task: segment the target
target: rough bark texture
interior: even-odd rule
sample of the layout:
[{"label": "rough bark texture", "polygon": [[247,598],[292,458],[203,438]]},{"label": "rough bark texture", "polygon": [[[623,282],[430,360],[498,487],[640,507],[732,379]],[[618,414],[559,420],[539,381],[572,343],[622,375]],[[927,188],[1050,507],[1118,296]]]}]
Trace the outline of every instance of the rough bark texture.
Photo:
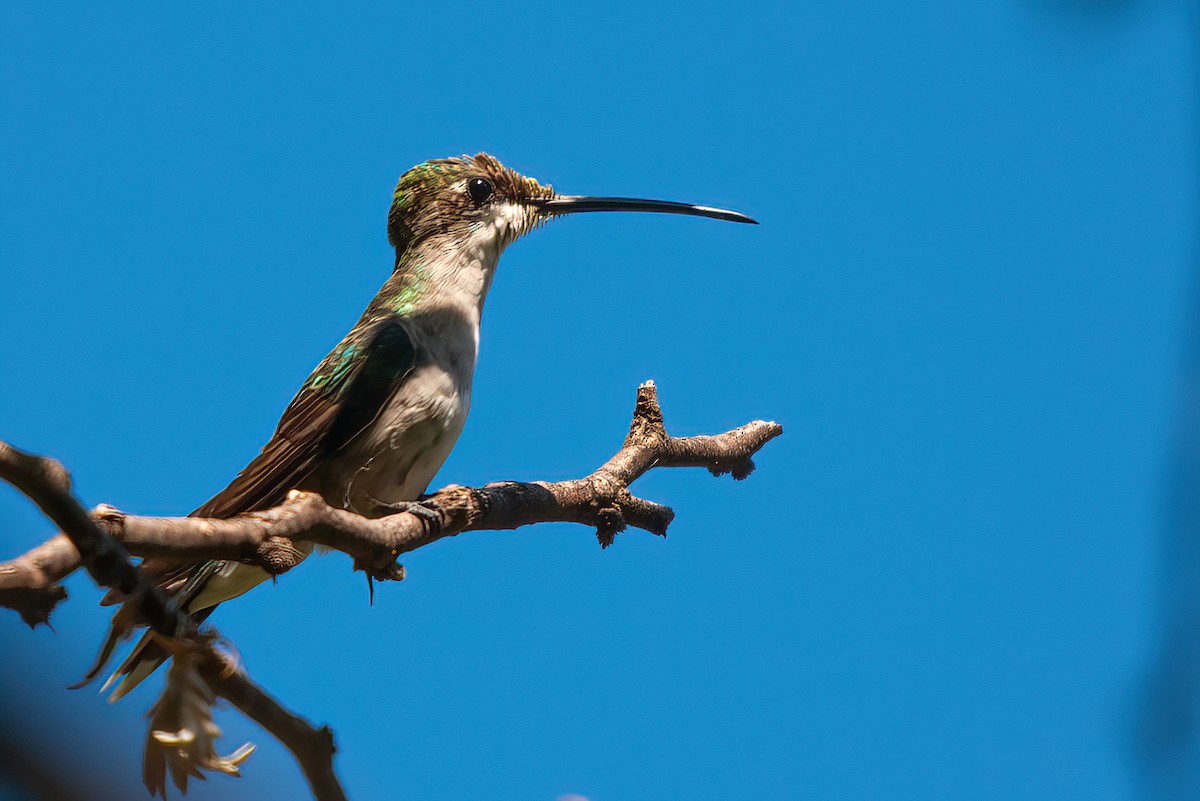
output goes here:
[{"label": "rough bark texture", "polygon": [[[586,478],[552,483],[498,482],[477,489],[452,485],[385,517],[370,519],[329,506],[318,494],[295,491],[278,507],[229,519],[135,516],[102,504],[91,513],[90,521],[138,557],[169,556],[193,560],[226,559],[256,564],[273,574],[286,573],[304,558],[292,543],[305,540],[348,553],[372,578],[396,580],[404,575],[396,560],[399,555],[464,531],[511,529],[540,522],[573,522],[595,527],[602,547],[611,544],[615,535],[630,525],[663,536],[674,516],[670,508],[633,496],[627,487],[652,467],[700,467],[741,480],[753,471],[752,454],[783,430],[776,423],[757,421],[716,436],[672,437],[666,433],[653,384],[640,386],[633,421],[622,449]],[[70,538],[59,535],[8,563],[0,563],[0,605],[17,610],[30,625],[48,620],[50,610],[67,595],[58,582],[82,564],[80,552]],[[33,459],[7,446],[0,454],[0,477],[9,480],[10,465]],[[70,484],[60,465],[48,469]]]},{"label": "rough bark texture", "polygon": [[595,527],[602,548],[629,525],[664,536],[674,514],[670,508],[632,495],[629,484],[654,467],[701,467],[742,480],[754,470],[752,455],[783,430],[777,423],[757,421],[719,435],[676,438],[666,433],[653,382],[639,387],[632,424],[622,447],[611,459],[585,478],[553,483],[501,482],[478,488],[450,486],[381,518],[370,519],[330,506],[317,494],[295,491],[279,507],[230,519],[160,518],[129,515],[104,504],[89,513],[72,494],[69,473],[55,460],[24,453],[0,441],[0,477],[28,496],[63,532],[8,563],[0,563],[0,606],[15,609],[30,626],[45,622],[66,593],[59,581],[82,566],[99,585],[119,591],[137,605],[138,615],[160,636],[200,657],[201,672],[211,689],[257,722],[294,753],[319,801],[346,798],[333,769],[333,734],[326,726],[319,729],[282,707],[213,645],[216,635],[209,626],[203,631],[140,573],[129,557],[169,556],[187,559],[230,559],[256,564],[273,574],[285,573],[304,559],[295,542],[308,541],[343,551],[373,579],[400,580],[405,574],[396,557],[442,538],[468,531],[510,529],[541,522],[573,522]]}]

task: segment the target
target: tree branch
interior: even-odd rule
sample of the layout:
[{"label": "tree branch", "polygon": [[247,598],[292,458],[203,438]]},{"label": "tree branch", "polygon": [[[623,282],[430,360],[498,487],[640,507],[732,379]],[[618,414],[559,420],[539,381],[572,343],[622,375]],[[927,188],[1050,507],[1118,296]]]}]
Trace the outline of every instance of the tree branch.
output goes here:
[{"label": "tree branch", "polygon": [[47,622],[53,609],[69,595],[58,582],[80,566],[80,553],[66,536],[60,534],[9,562],[0,564],[0,606],[16,610],[30,627]]},{"label": "tree branch", "polygon": [[201,667],[202,674],[214,691],[271,734],[295,756],[317,801],[346,801],[346,795],[334,770],[333,759],[336,752],[333,732],[328,726],[314,727],[308,720],[291,712],[253,681],[224,655],[210,650],[217,659],[205,662]]},{"label": "tree branch", "polygon": [[[705,467],[715,475],[728,474],[742,480],[754,470],[752,455],[783,430],[777,423],[757,421],[716,436],[672,437],[666,431],[653,382],[639,387],[632,424],[621,450],[586,478],[559,482],[504,482],[473,488],[451,485],[416,502],[398,505],[399,511],[372,519],[331,507],[318,494],[294,491],[281,506],[228,519],[135,516],[104,505],[95,509],[90,520],[139,557],[163,556],[200,561],[211,559],[236,560],[258,565],[271,574],[285,573],[305,557],[293,544],[305,540],[342,551],[354,558],[356,566],[378,580],[402,579],[404,569],[395,563],[399,555],[464,531],[503,530],[543,522],[574,522],[594,527],[604,548],[628,525],[664,536],[674,514],[671,508],[631,495],[628,485],[654,467]],[[0,605],[16,609],[31,624],[45,621],[52,607],[66,594],[56,582],[77,566],[80,558],[68,539],[56,537],[0,568]]]},{"label": "tree branch", "polygon": [[329,728],[318,729],[284,708],[211,645],[216,634],[200,635],[195,623],[133,565],[125,548],[94,521],[71,492],[70,478],[63,466],[53,459],[26,454],[5,443],[0,443],[0,477],[30,498],[64,533],[50,542],[62,539],[69,541],[93,579],[102,586],[138,599],[139,614],[154,632],[166,638],[183,641],[181,648],[192,649],[199,658],[199,670],[214,692],[221,695],[285,744],[294,753],[318,801],[345,801],[345,795],[332,769],[333,741]]},{"label": "tree branch", "polygon": [[176,656],[166,690],[153,710],[145,773],[148,788],[165,792],[166,770],[181,788],[202,769],[237,774],[237,766],[249,753],[248,747],[220,758],[211,745],[219,733],[210,715],[213,694],[224,697],[294,753],[318,801],[344,801],[345,795],[333,770],[334,740],[328,727],[317,728],[280,705],[215,646],[218,636],[210,627],[203,631],[130,561],[130,556],[237,560],[258,565],[274,575],[288,571],[305,557],[294,543],[307,541],[344,551],[374,579],[403,579],[398,555],[465,531],[510,529],[541,522],[576,522],[594,527],[603,548],[629,525],[663,536],[674,517],[671,508],[632,495],[628,486],[654,467],[701,467],[742,480],[754,470],[752,455],[783,430],[777,423],[757,421],[719,435],[676,438],[666,432],[652,381],[639,387],[632,424],[621,450],[586,478],[552,483],[495,482],[478,489],[452,485],[414,502],[387,508],[382,516],[370,518],[331,507],[317,494],[293,491],[279,507],[227,519],[140,517],[103,505],[88,513],[73,495],[68,472],[53,459],[26,454],[0,441],[0,477],[28,496],[63,532],[14,560],[0,564],[0,605],[17,610],[30,626],[44,621],[67,594],[58,581],[82,565],[99,585],[119,591]]}]

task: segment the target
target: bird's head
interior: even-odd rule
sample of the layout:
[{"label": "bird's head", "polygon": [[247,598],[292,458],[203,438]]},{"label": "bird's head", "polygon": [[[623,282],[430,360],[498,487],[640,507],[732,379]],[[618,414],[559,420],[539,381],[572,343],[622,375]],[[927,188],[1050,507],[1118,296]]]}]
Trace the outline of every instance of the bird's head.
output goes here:
[{"label": "bird's head", "polygon": [[473,156],[427,161],[412,168],[401,177],[396,187],[388,221],[389,240],[396,249],[398,258],[411,247],[432,238],[440,238],[450,247],[473,246],[497,255],[509,244],[550,219],[571,213],[605,211],[659,212],[701,216],[746,223],[756,221],[735,212],[681,203],[640,199],[559,195],[549,186],[511,170],[485,152]]}]

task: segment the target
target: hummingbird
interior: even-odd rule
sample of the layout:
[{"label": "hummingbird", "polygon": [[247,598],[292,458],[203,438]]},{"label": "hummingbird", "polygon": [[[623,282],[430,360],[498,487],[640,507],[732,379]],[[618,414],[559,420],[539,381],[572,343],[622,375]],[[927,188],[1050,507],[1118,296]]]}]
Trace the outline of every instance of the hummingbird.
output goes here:
[{"label": "hummingbird", "polygon": [[[399,510],[423,494],[455,444],[466,422],[480,338],[482,310],[501,255],[508,245],[552,219],[585,212],[659,212],[757,224],[738,212],[686,203],[630,198],[564,195],[505,166],[485,152],[470,156],[424,161],[403,174],[396,185],[387,220],[388,238],[396,253],[392,272],[352,329],[315,368],[286,408],[271,439],[227,487],[192,513],[195,518],[227,518],[280,505],[292,489],[319,493],[329,504],[373,519]],[[184,562],[156,557],[142,561],[142,569],[200,623],[219,606],[271,578],[262,568],[236,561]],[[169,658],[169,652],[148,632],[104,686],[116,685],[109,701],[123,697]],[[81,684],[99,675],[126,629],[114,621],[96,663]],[[312,544],[296,543],[304,555],[311,553]],[[124,600],[111,594],[106,603]]]}]

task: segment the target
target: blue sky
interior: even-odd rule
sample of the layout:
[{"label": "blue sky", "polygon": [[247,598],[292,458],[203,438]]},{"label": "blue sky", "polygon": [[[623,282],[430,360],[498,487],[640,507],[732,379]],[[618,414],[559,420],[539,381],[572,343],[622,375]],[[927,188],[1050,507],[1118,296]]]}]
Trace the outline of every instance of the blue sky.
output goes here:
[{"label": "blue sky", "polygon": [[[786,425],[744,484],[694,471],[650,474],[636,489],[679,513],[668,540],[628,532],[603,553],[588,530],[567,526],[465,535],[408,556],[409,580],[378,590],[374,607],[345,557],[328,555],[222,609],[213,620],[238,646],[252,674],[287,703],[338,732],[340,771],[354,798],[548,800],[573,792],[597,801],[757,798],[868,799],[1125,799],[1141,794],[1130,725],[1161,629],[1162,536],[1187,308],[1197,254],[1196,8],[1181,2],[853,0],[838,4],[474,5],[418,10],[395,4],[182,7],[148,3],[89,9],[10,3],[0,14],[0,342],[0,437],[63,460],[85,500],[148,514],[184,514],[215,492],[257,451],[305,375],[353,323],[391,267],[384,221],[395,177],[422,159],[484,150],[563,191],[660,197],[732,207],[759,218],[759,228],[675,217],[596,215],[549,225],[507,252],[488,303],[471,421],[436,484],[582,476],[620,445],[638,382],[655,378],[673,433],[713,432],[762,416]],[[113,788],[137,787],[145,691],[112,708],[96,695],[62,689],[85,670],[106,623],[95,588],[76,576],[51,633],[0,613],[0,714],[33,749],[54,751]],[[223,715],[230,748],[249,738],[262,746],[239,783],[215,778],[188,797],[302,797],[302,781],[284,752],[234,714]],[[15,555],[50,531],[21,498],[0,490],[0,549]]]}]

